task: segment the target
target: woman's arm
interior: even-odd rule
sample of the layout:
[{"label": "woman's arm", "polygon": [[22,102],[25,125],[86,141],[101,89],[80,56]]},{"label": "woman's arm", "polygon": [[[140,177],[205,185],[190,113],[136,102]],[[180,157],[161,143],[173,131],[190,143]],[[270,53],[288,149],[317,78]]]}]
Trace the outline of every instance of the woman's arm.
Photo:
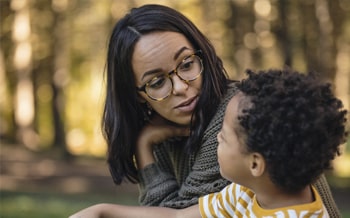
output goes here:
[{"label": "woman's arm", "polygon": [[171,156],[169,154],[169,141],[175,141],[171,138],[185,136],[189,135],[189,129],[187,128],[176,126],[166,121],[158,115],[155,115],[152,119],[149,124],[145,126],[141,132],[137,142],[136,156],[137,164],[139,171],[139,176],[140,182],[139,186],[140,190],[140,198],[139,198],[141,205],[150,206],[162,206],[161,201],[167,201],[167,199],[176,193],[179,187],[175,174]]},{"label": "woman's arm", "polygon": [[69,218],[165,218],[163,217],[172,218],[199,218],[201,217],[199,209],[198,204],[184,209],[176,209],[161,207],[156,207],[134,206],[128,206],[113,204],[97,204],[82,210],[70,216]]}]

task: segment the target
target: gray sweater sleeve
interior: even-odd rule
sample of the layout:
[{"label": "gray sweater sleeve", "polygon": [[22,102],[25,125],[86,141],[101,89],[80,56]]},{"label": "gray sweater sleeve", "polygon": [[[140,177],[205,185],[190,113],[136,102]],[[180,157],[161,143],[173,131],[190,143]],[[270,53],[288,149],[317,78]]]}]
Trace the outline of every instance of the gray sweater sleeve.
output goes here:
[{"label": "gray sweater sleeve", "polygon": [[[230,182],[222,178],[220,174],[217,158],[217,133],[220,131],[226,106],[229,101],[235,93],[235,89],[231,88],[219,107],[217,112],[208,126],[204,134],[201,147],[197,153],[193,155],[187,155],[183,153],[180,155],[170,152],[166,146],[157,146],[155,153],[157,162],[148,166],[139,172],[140,184],[139,183],[140,193],[139,201],[142,205],[157,206],[163,206],[175,208],[183,208],[198,203],[198,198],[203,195],[210,193],[219,191]],[[175,166],[184,166],[178,168]]]}]

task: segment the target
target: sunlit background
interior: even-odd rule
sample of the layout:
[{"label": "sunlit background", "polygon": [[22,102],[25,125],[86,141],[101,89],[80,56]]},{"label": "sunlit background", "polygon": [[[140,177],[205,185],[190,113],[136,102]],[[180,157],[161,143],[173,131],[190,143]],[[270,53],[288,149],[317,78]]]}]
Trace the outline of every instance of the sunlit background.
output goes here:
[{"label": "sunlit background", "polygon": [[[91,161],[104,160],[106,149],[100,126],[104,96],[104,71],[108,38],[115,22],[133,7],[148,3],[157,3],[170,6],[180,11],[192,20],[214,45],[231,78],[238,79],[243,78],[245,69],[261,69],[289,67],[302,72],[317,70],[323,79],[332,83],[336,94],[343,102],[346,109],[350,108],[350,0],[344,0],[152,0],[0,0],[1,43],[0,52],[0,129],[2,161],[6,150],[21,147],[33,153],[53,154],[68,164],[73,159],[90,157]],[[329,180],[332,187],[350,187],[350,140],[342,146],[342,155],[334,161],[334,170],[330,173]],[[57,170],[49,159],[38,168],[51,177]],[[0,188],[16,187],[6,180],[4,174],[5,170],[1,170],[2,179]],[[79,188],[83,187],[84,181],[79,181],[66,186]],[[24,171],[22,167],[16,167],[17,172]]]}]

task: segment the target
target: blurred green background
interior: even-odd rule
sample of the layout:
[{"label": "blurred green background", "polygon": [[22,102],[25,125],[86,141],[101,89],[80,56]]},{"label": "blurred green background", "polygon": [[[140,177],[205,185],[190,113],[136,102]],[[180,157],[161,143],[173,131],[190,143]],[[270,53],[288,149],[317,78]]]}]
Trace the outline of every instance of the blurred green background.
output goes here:
[{"label": "blurred green background", "polygon": [[[192,20],[214,45],[232,79],[241,79],[246,68],[256,69],[281,68],[287,66],[299,71],[317,71],[323,79],[332,83],[336,94],[343,101],[345,108],[349,109],[350,103],[350,0],[163,0],[0,0],[0,141],[0,192],[0,217],[65,217],[82,208],[95,203],[106,202],[137,204],[137,186],[126,183],[121,186],[114,186],[104,159],[106,148],[100,129],[100,123],[104,98],[104,70],[107,44],[109,35],[116,21],[131,8],[148,3],[155,3],[167,5],[179,10]],[[334,162],[334,170],[326,173],[335,198],[345,217],[350,217],[350,207],[345,203],[350,202],[350,140],[342,146],[343,152]]]}]

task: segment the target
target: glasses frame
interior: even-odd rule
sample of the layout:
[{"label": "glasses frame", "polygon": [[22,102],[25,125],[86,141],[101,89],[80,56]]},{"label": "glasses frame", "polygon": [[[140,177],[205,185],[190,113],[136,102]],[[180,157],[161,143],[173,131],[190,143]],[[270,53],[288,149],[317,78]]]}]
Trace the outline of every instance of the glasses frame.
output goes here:
[{"label": "glasses frame", "polygon": [[[161,101],[165,99],[170,96],[174,86],[173,81],[171,78],[171,75],[175,73],[181,80],[187,83],[188,83],[197,79],[202,73],[204,69],[204,67],[202,59],[200,55],[202,52],[201,50],[197,50],[192,54],[187,56],[172,70],[167,73],[161,74],[164,75],[170,79],[172,86],[171,92],[166,96],[161,98],[155,98],[149,95],[146,90],[146,87],[149,86],[150,82],[158,78],[158,76],[155,77],[150,80],[140,87],[136,87],[138,91],[141,91],[145,93],[151,99],[155,101]],[[194,78],[190,80],[183,79],[180,75],[179,77],[177,70],[180,65],[186,60],[193,56],[199,57],[198,58],[200,62],[201,68],[201,69],[200,73]]]}]

